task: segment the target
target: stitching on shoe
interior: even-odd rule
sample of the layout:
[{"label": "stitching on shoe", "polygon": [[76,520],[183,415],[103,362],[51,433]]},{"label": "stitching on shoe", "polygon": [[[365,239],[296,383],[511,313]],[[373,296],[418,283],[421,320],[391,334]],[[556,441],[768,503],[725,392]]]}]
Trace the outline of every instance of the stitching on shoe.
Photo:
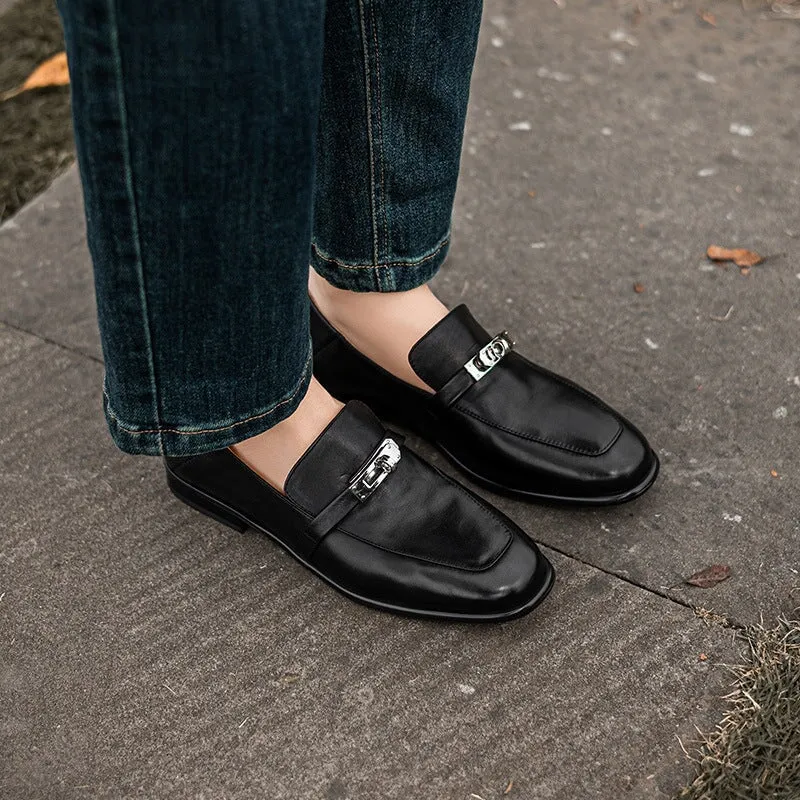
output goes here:
[{"label": "stitching on shoe", "polygon": [[478,497],[468,492],[464,487],[433,465],[427,464],[450,484],[487,513],[506,531],[508,537],[506,542],[494,559],[484,566],[474,568],[456,564],[446,560],[436,560],[393,550],[362,537],[341,525],[333,528],[366,544],[386,552],[406,558],[410,558],[421,562],[443,566],[462,571],[476,573],[487,571],[497,564],[510,547],[514,538],[513,533],[498,512]]},{"label": "stitching on shoe", "polygon": [[582,455],[593,457],[598,457],[606,453],[617,442],[623,431],[623,425],[617,420],[617,431],[606,446],[599,450],[590,450],[573,446],[561,441],[543,438],[520,432],[489,420],[459,404],[454,407],[459,411],[489,426],[526,440],[532,441]]}]

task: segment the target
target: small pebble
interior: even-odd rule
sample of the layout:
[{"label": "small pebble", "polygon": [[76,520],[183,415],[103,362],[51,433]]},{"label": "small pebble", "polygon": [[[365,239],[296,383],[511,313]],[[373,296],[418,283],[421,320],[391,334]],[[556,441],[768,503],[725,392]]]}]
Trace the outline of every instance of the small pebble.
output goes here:
[{"label": "small pebble", "polygon": [[522,121],[520,122],[513,123],[508,126],[509,131],[532,131],[532,124],[528,121]]},{"label": "small pebble", "polygon": [[714,76],[706,72],[698,71],[696,74],[696,78],[701,81],[711,84],[716,84],[717,80]]},{"label": "small pebble", "polygon": [[475,687],[467,684],[458,684],[459,691],[466,695],[471,695],[475,693]]},{"label": "small pebble", "polygon": [[780,406],[774,410],[772,416],[776,419],[785,419],[788,415],[788,409],[784,406]]},{"label": "small pebble", "polygon": [[632,47],[638,46],[638,40],[623,29],[618,29],[610,32],[610,37],[611,41],[619,43],[625,43]]},{"label": "small pebble", "polygon": [[546,67],[540,67],[537,71],[537,76],[541,78],[548,78],[560,82],[568,82],[573,80],[572,75],[557,71],[552,71]]},{"label": "small pebble", "polygon": [[754,134],[754,130],[751,126],[738,123],[731,123],[729,129],[730,133],[738,135],[744,137],[752,137]]},{"label": "small pebble", "polygon": [[645,343],[650,350],[655,350],[659,349],[659,345],[649,338],[645,338]]}]

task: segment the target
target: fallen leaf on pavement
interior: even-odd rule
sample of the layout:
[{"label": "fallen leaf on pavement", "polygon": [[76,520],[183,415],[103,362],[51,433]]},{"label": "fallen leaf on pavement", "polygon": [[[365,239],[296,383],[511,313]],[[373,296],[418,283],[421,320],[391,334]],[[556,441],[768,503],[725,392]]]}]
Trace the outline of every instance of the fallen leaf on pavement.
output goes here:
[{"label": "fallen leaf on pavement", "polygon": [[709,25],[713,27],[717,27],[716,16],[712,12],[708,11],[704,11],[699,14],[701,20],[705,22]]},{"label": "fallen leaf on pavement", "polygon": [[775,478],[779,477],[777,470],[773,469],[772,469],[770,474],[771,474],[772,477]]},{"label": "fallen leaf on pavement", "polygon": [[503,795],[507,795],[512,791],[514,784],[514,780],[510,780],[503,793]]},{"label": "fallen leaf on pavement", "polygon": [[634,292],[638,294],[645,292],[645,287],[643,284],[639,283],[634,283],[633,288]]},{"label": "fallen leaf on pavement", "polygon": [[21,85],[0,95],[0,101],[5,101],[31,89],[52,86],[61,86],[70,84],[66,53],[61,52],[48,59],[38,66]]},{"label": "fallen leaf on pavement", "polygon": [[692,575],[685,580],[686,584],[702,588],[709,588],[729,578],[731,573],[731,569],[728,565],[714,564]]},{"label": "fallen leaf on pavement", "polygon": [[707,256],[710,260],[718,262],[732,261],[738,266],[744,268],[748,268],[756,265],[764,261],[763,257],[753,251],[742,248],[731,249],[722,247],[715,245],[710,245],[707,250]]}]

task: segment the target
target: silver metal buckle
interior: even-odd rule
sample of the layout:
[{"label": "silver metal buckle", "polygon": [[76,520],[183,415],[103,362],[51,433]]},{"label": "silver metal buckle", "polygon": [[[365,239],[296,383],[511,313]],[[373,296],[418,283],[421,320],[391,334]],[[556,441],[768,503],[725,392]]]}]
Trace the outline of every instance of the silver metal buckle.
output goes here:
[{"label": "silver metal buckle", "polygon": [[365,501],[396,468],[401,458],[400,446],[391,438],[385,438],[370,458],[366,465],[353,477],[349,486],[350,491],[361,501]]},{"label": "silver metal buckle", "polygon": [[505,330],[494,338],[463,366],[475,381],[479,380],[489,372],[513,347],[514,343],[509,334]]}]

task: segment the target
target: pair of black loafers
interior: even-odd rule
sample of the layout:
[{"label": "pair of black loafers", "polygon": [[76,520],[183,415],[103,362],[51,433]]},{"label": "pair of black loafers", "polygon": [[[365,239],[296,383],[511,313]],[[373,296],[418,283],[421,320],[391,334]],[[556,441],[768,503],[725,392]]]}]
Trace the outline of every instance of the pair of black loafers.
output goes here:
[{"label": "pair of black loafers", "polygon": [[515,352],[508,333],[490,336],[463,305],[454,309],[416,344],[408,356],[413,370],[436,394],[420,390],[391,375],[357,351],[312,307],[315,377],[346,406],[292,469],[281,495],[226,449],[190,457],[166,459],[168,486],[184,502],[237,529],[253,528],[269,535],[312,571],[353,599],[381,609],[418,616],[465,621],[503,621],[528,613],[546,597],[554,581],[553,567],[526,534],[505,515],[403,446],[403,436],[385,428],[379,418],[426,438],[474,482],[509,496],[542,502],[594,506],[627,502],[644,493],[656,479],[660,462],[641,433],[625,419],[581,387],[534,364]]}]

